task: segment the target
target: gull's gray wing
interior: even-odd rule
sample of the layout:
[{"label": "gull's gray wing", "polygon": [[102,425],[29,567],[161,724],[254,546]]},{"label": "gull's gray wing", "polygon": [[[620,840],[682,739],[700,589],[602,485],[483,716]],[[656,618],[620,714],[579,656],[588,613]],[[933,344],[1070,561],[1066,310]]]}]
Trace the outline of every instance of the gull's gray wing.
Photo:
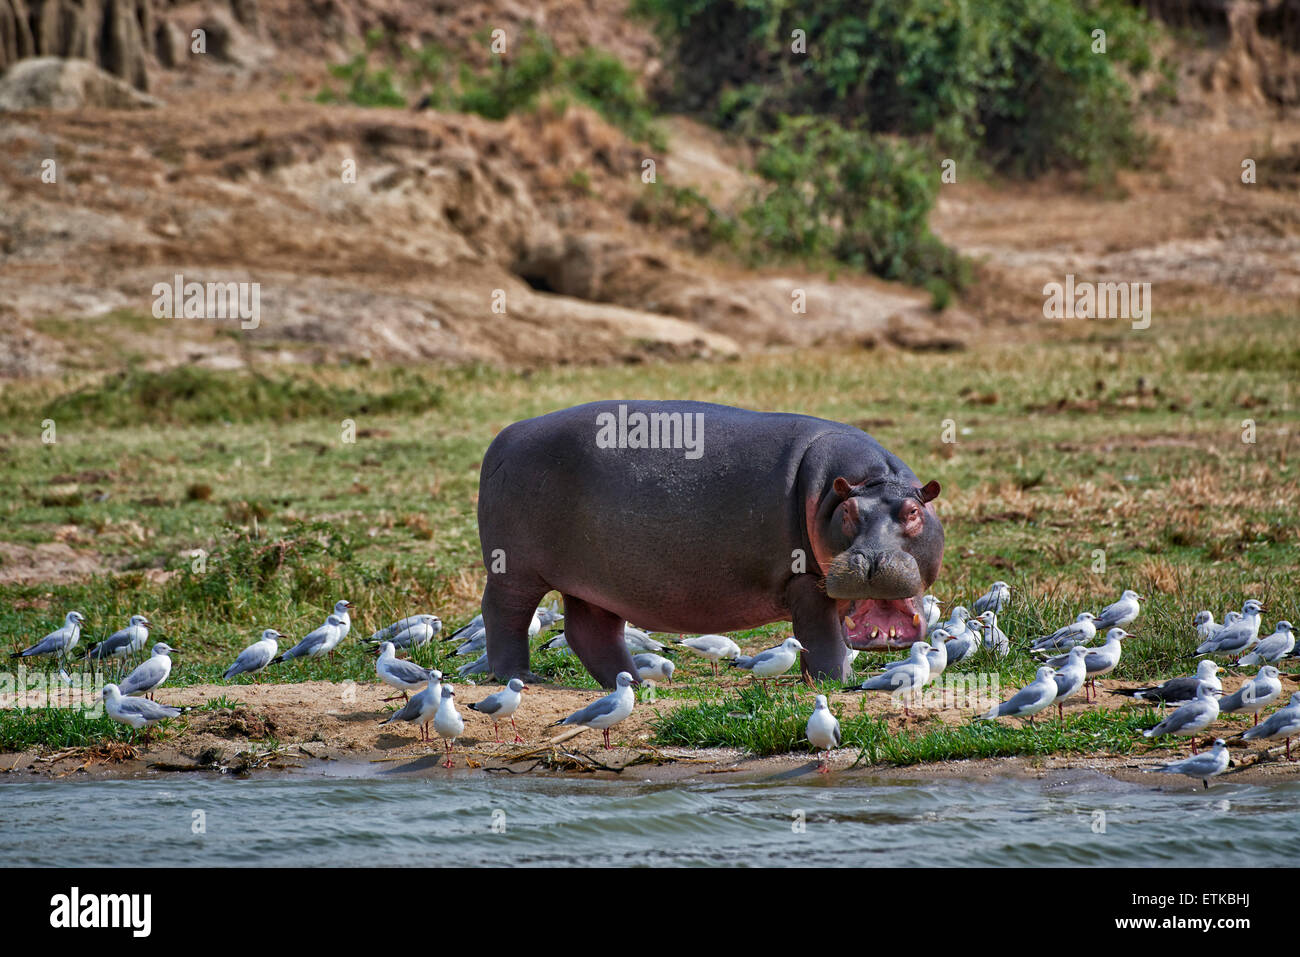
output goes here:
[{"label": "gull's gray wing", "polygon": [[904,666],[890,670],[880,675],[866,680],[859,686],[859,690],[895,690],[901,688],[911,688],[915,683],[915,669]]},{"label": "gull's gray wing", "polygon": [[429,676],[427,670],[411,662],[396,658],[387,668],[388,672],[394,677],[404,682],[412,684],[427,681]]},{"label": "gull's gray wing", "polygon": [[488,662],[486,652],[473,662],[460,666],[457,670],[459,675],[464,676],[475,674],[486,673],[488,670]]},{"label": "gull's gray wing", "polygon": [[61,631],[49,634],[39,642],[20,653],[20,657],[25,657],[44,654],[51,654],[60,651],[64,645]]},{"label": "gull's gray wing", "polygon": [[299,657],[309,654],[315,649],[319,647],[328,639],[330,632],[329,626],[327,625],[319,628],[306,635],[299,643],[282,656],[286,659]]},{"label": "gull's gray wing", "polygon": [[236,660],[223,676],[229,678],[239,674],[258,670],[269,664],[274,654],[273,650],[259,643],[245,649],[237,656]]},{"label": "gull's gray wing", "polygon": [[106,657],[115,655],[131,643],[131,636],[129,630],[125,629],[115,633],[99,643],[87,653],[87,657],[101,660]]},{"label": "gull's gray wing", "polygon": [[402,708],[396,711],[380,724],[386,724],[396,720],[411,721],[419,717],[430,689],[426,689],[414,695],[404,704]]},{"label": "gull's gray wing", "polygon": [[1253,686],[1248,682],[1232,694],[1220,698],[1219,705],[1220,712],[1233,712],[1241,709],[1245,702],[1245,694],[1247,689]]},{"label": "gull's gray wing", "polygon": [[130,673],[122,682],[120,686],[121,693],[125,696],[151,690],[164,678],[167,668],[160,656],[149,658]]},{"label": "gull's gray wing", "polygon": [[471,709],[488,716],[496,714],[502,708],[505,691],[499,691],[488,696],[481,701],[476,703],[471,703],[467,706]]},{"label": "gull's gray wing", "polygon": [[467,632],[478,630],[485,630],[482,613],[481,613],[468,623],[449,635],[445,640],[449,641],[461,639],[465,637]]},{"label": "gull's gray wing", "polygon": [[563,720],[562,724],[568,725],[577,724],[587,724],[600,717],[611,713],[616,710],[618,701],[617,694],[610,694],[586,706]]},{"label": "gull's gray wing", "polygon": [[124,714],[136,714],[151,722],[175,717],[181,714],[181,709],[155,703],[143,698],[121,698],[117,709]]},{"label": "gull's gray wing", "polygon": [[1152,737],[1167,734],[1175,734],[1204,720],[1206,713],[1206,708],[1197,701],[1183,706],[1174,712],[1152,729]]},{"label": "gull's gray wing", "polygon": [[1220,758],[1213,752],[1207,752],[1174,762],[1157,769],[1158,771],[1183,774],[1195,777],[1209,777],[1220,769]]},{"label": "gull's gray wing", "polygon": [[1201,681],[1198,677],[1191,676],[1183,676],[1171,679],[1156,687],[1142,690],[1134,697],[1141,697],[1147,700],[1157,700],[1167,702],[1187,701],[1195,698]]},{"label": "gull's gray wing", "polygon": [[1051,688],[1044,685],[1040,686],[1035,683],[1022,689],[998,707],[998,716],[1016,716],[1023,711],[1042,704],[1046,700],[1050,702],[1055,696],[1054,684]]}]

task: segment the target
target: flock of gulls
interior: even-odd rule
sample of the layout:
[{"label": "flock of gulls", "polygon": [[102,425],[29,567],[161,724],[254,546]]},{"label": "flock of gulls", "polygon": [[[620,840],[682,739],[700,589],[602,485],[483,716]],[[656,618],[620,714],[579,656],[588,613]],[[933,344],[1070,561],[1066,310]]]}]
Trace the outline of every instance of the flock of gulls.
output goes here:
[{"label": "flock of gulls", "polygon": [[[1286,757],[1291,761],[1290,738],[1300,734],[1300,691],[1261,723],[1259,714],[1282,696],[1280,661],[1300,656],[1292,623],[1280,620],[1271,634],[1260,637],[1263,605],[1252,598],[1217,624],[1211,611],[1198,612],[1192,623],[1199,644],[1187,657],[1220,656],[1259,670],[1233,694],[1224,695],[1216,660],[1202,657],[1194,673],[1153,686],[1112,690],[1108,693],[1160,705],[1164,719],[1143,733],[1148,739],[1171,735],[1190,737],[1193,756],[1152,770],[1184,774],[1207,782],[1231,765],[1227,741],[1218,738],[1210,751],[1199,753],[1195,738],[1226,713],[1253,713],[1255,726],[1228,740],[1286,740]],[[1125,640],[1135,635],[1125,629],[1140,616],[1142,596],[1129,589],[1099,613],[1081,612],[1072,623],[1028,643],[1027,651],[1042,661],[1032,682],[978,717],[986,722],[1009,717],[1029,720],[1054,705],[1063,718],[1062,703],[1083,690],[1085,701],[1096,697],[1096,679],[1112,672],[1120,661]],[[957,605],[943,621],[940,601],[928,594],[922,601],[925,639],[911,644],[907,658],[889,663],[855,688],[862,691],[891,693],[904,705],[950,667],[985,649],[998,657],[1010,653],[1011,641],[998,625],[998,616],[1011,601],[1011,587],[999,580],[968,609]],[[449,768],[455,740],[463,735],[467,724],[455,705],[455,690],[442,673],[398,656],[435,640],[444,626],[435,614],[418,614],[401,619],[360,640],[376,652],[376,675],[405,702],[380,724],[403,722],[419,725],[421,740],[430,741],[429,726],[444,743]],[[610,748],[610,730],[631,715],[636,703],[634,687],[644,682],[671,681],[676,665],[663,654],[670,646],[628,623],[624,636],[638,673],[620,672],[614,690],[551,726],[581,726],[602,731],[605,747]],[[176,649],[164,641],[153,644],[150,656],[101,692],[109,718],[137,729],[147,729],[186,710],[157,703],[152,695],[169,678]],[[340,599],[322,625],[281,653],[285,635],[271,628],[239,654],[224,674],[226,680],[296,659],[331,656],[350,632],[352,603]],[[708,659],[716,677],[721,662],[752,673],[763,684],[792,670],[804,648],[794,636],[751,657],[724,634],[674,638],[670,644]],[[145,615],[134,615],[123,629],[85,650],[84,657],[102,664],[114,659],[120,668],[144,650],[152,625]],[[517,678],[468,708],[492,722],[495,741],[501,743],[500,724],[509,720],[516,744],[522,741],[515,719],[528,687]],[[86,618],[73,610],[60,628],[10,658],[56,657],[66,681],[64,665],[79,642]],[[841,729],[824,695],[817,695],[805,731],[808,743],[822,754],[819,771],[829,772],[829,751],[841,745]],[[480,655],[457,670],[461,677],[487,672],[486,631],[481,614],[443,640],[457,643],[453,656]],[[564,620],[555,603],[538,607],[528,631],[531,639]],[[562,630],[538,647],[565,653],[569,651]]]}]

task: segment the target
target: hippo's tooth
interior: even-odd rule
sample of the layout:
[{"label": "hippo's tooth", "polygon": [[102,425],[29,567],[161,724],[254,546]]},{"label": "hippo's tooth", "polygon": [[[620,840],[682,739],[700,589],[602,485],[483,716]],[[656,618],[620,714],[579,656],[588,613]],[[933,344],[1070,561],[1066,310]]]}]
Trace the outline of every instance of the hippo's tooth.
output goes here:
[{"label": "hippo's tooth", "polygon": [[871,633],[871,638],[874,639],[879,636],[879,630],[873,626]]},{"label": "hippo's tooth", "polygon": [[911,622],[915,625],[920,625],[920,618],[919,614],[914,614]]},{"label": "hippo's tooth", "polygon": [[853,619],[849,616],[845,616],[845,621],[848,627],[852,628],[855,627],[855,623]]},{"label": "hippo's tooth", "polygon": [[889,639],[893,639],[897,637],[896,629],[892,625],[889,631]]}]

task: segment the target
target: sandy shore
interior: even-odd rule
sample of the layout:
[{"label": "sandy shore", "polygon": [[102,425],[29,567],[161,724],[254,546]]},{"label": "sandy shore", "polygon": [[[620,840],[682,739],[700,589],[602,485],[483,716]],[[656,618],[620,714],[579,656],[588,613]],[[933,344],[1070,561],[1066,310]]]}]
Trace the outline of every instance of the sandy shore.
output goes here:
[{"label": "sandy shore", "polygon": [[[394,704],[383,701],[392,691],[383,685],[315,681],[289,684],[211,685],[162,689],[157,700],[177,706],[198,705],[223,696],[234,706],[186,713],[147,743],[56,750],[40,749],[0,754],[0,776],[55,778],[79,776],[124,778],[186,772],[239,774],[275,770],[362,776],[384,773],[451,773],[441,768],[442,741],[420,742],[418,727],[402,723],[380,725]],[[640,703],[632,716],[613,731],[614,749],[604,750],[599,732],[551,726],[598,696],[597,691],[551,686],[531,686],[515,722],[525,743],[513,745],[510,726],[502,728],[502,743],[494,742],[491,721],[467,708],[497,688],[458,684],[457,703],[467,725],[454,756],[456,771],[515,773],[574,773],[645,780],[666,780],[711,775],[818,777],[812,756],[805,751],[759,759],[731,749],[688,749],[653,745],[651,724],[656,716],[690,701],[670,698]],[[845,775],[899,778],[1045,776],[1068,769],[1100,771],[1122,780],[1154,781],[1144,771],[1191,752],[1186,742],[1175,752],[1162,749],[1118,755],[1109,753],[948,761],[901,767],[855,766],[856,749],[843,749],[831,755],[832,777]],[[886,715],[892,730],[920,729],[934,717],[951,724],[967,721],[970,711],[932,706],[905,717],[887,695],[835,694],[848,711]],[[1280,745],[1270,748],[1233,746],[1236,765],[1218,780],[1259,781],[1300,776],[1300,763],[1286,763]],[[1071,701],[1066,710],[1118,706],[1126,700],[1103,692],[1124,683],[1102,681],[1097,702]],[[1173,775],[1158,778],[1162,786],[1199,788],[1201,783]],[[1224,689],[1231,690],[1241,679],[1228,678]]]}]

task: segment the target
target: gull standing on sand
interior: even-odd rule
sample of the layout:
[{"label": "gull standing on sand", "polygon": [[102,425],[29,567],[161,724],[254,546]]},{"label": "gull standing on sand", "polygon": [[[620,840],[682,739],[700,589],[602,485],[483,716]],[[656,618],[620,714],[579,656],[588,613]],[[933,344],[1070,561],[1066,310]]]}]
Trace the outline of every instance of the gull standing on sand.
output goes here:
[{"label": "gull standing on sand", "polygon": [[465,729],[465,721],[455,708],[453,687],[445,684],[441,690],[441,701],[434,718],[434,730],[445,741],[446,761],[442,766],[449,769],[454,766],[451,756],[455,738],[463,734]]},{"label": "gull standing on sand", "polygon": [[[376,664],[376,672],[381,681],[400,692],[403,700],[409,700],[409,693],[428,683],[430,671],[412,662],[396,658],[394,644],[389,640],[381,644]],[[395,700],[396,696],[385,699],[385,701]]]},{"label": "gull standing on sand", "polygon": [[170,655],[177,650],[161,642],[154,645],[151,657],[134,669],[121,683],[119,687],[120,693],[126,696],[148,695],[152,700],[152,694],[169,676],[172,666]]},{"label": "gull standing on sand", "polygon": [[624,720],[632,713],[635,703],[635,694],[631,688],[639,682],[626,672],[620,672],[616,678],[616,690],[563,719],[554,723],[552,727],[564,725],[577,725],[602,730],[605,748],[610,749],[610,728]]},{"label": "gull standing on sand", "polygon": [[1125,590],[1118,601],[1106,607],[1094,620],[1095,627],[1099,630],[1118,627],[1123,628],[1130,624],[1139,616],[1141,610],[1140,601],[1142,597],[1132,590]]},{"label": "gull standing on sand", "polygon": [[978,615],[989,611],[1000,613],[1011,600],[1011,590],[1007,583],[999,580],[994,582],[988,591],[974,602],[972,608]]},{"label": "gull standing on sand", "polygon": [[1222,668],[1211,659],[1204,659],[1198,663],[1197,674],[1190,676],[1181,676],[1167,681],[1157,686],[1110,690],[1110,694],[1134,698],[1164,705],[1189,701],[1196,697],[1200,684],[1205,683],[1216,691],[1222,691],[1222,684],[1216,673]]},{"label": "gull standing on sand", "polygon": [[243,650],[223,676],[226,680],[240,674],[248,674],[255,675],[265,669],[278,654],[278,640],[285,637],[275,629],[266,629],[259,640]]},{"label": "gull standing on sand", "polygon": [[928,658],[929,647],[926,642],[918,641],[911,645],[909,659],[875,677],[867,679],[859,686],[859,690],[868,691],[887,691],[900,697],[905,715],[909,714],[907,696],[920,692],[930,680],[930,674]]},{"label": "gull standing on sand", "polygon": [[[1133,635],[1118,626],[1109,630],[1106,643],[1098,648],[1088,648],[1085,662],[1093,699],[1096,697],[1095,679],[1113,671],[1118,664],[1122,653],[1122,640]],[[1049,658],[1045,663],[1054,668],[1064,667],[1069,659],[1069,654]]]},{"label": "gull standing on sand", "polygon": [[320,657],[333,649],[342,640],[341,636],[344,632],[345,624],[337,615],[329,614],[325,624],[311,632],[289,650],[273,659],[273,663],[279,663],[301,657],[314,658]]},{"label": "gull standing on sand", "polygon": [[90,647],[86,654],[86,658],[102,661],[110,657],[124,659],[140,651],[147,642],[151,623],[146,616],[138,614],[130,617],[128,625],[102,641]]},{"label": "gull standing on sand", "polygon": [[1277,710],[1264,721],[1243,732],[1240,736],[1243,740],[1266,740],[1281,737],[1286,738],[1286,754],[1288,762],[1293,760],[1290,751],[1290,738],[1300,733],[1300,691],[1292,694],[1289,704]]},{"label": "gull standing on sand", "polygon": [[987,712],[980,719],[990,721],[1000,717],[1014,717],[1027,718],[1032,725],[1032,716],[1047,708],[1054,702],[1057,692],[1054,669],[1048,666],[1041,666],[1037,670],[1035,679],[1005,702],[995,705]]},{"label": "gull standing on sand", "polygon": [[64,626],[48,634],[37,643],[20,652],[11,653],[9,657],[13,659],[25,658],[43,655],[55,655],[61,661],[78,643],[85,618],[79,612],[73,611],[66,614]]},{"label": "gull standing on sand", "polygon": [[1254,725],[1259,724],[1258,712],[1281,696],[1282,688],[1279,678],[1280,672],[1275,666],[1265,665],[1259,668],[1255,676],[1244,683],[1236,692],[1221,699],[1218,703],[1220,711],[1226,713],[1246,712],[1254,714]]},{"label": "gull standing on sand", "polygon": [[735,641],[725,636],[716,634],[706,634],[690,638],[680,638],[676,643],[709,660],[712,666],[714,675],[718,675],[718,662],[723,659],[733,659],[741,656],[741,650]]},{"label": "gull standing on sand", "polygon": [[520,678],[512,678],[503,689],[490,695],[478,702],[469,704],[468,707],[492,719],[494,728],[494,736],[497,743],[501,743],[498,724],[501,719],[509,718],[515,734],[514,743],[520,743],[524,740],[520,736],[513,717],[522,702],[522,694],[527,688]]},{"label": "gull standing on sand", "polygon": [[1079,614],[1075,621],[1057,630],[1051,634],[1037,638],[1030,646],[1030,652],[1058,650],[1067,651],[1078,645],[1086,644],[1096,636],[1096,628],[1093,615],[1086,611]]},{"label": "gull standing on sand", "polygon": [[1230,764],[1230,756],[1223,739],[1216,739],[1213,747],[1210,751],[1152,769],[1147,769],[1155,772],[1176,773],[1202,780],[1204,789],[1208,789],[1208,780],[1226,770]]},{"label": "gull standing on sand", "polygon": [[1249,654],[1242,656],[1238,661],[1238,665],[1273,664],[1292,653],[1296,645],[1293,626],[1288,620],[1278,621],[1274,632],[1258,641]]},{"label": "gull standing on sand", "polygon": [[442,626],[440,620],[437,615],[429,614],[418,614],[406,617],[374,632],[368,639],[363,639],[368,643],[379,643],[391,639],[399,633],[416,625],[424,624],[432,626],[436,622],[436,629],[440,631]]},{"label": "gull standing on sand", "polygon": [[730,662],[731,666],[750,671],[766,685],[766,679],[784,675],[795,663],[799,653],[808,650],[792,635],[777,646],[750,657],[741,655]]},{"label": "gull standing on sand", "polygon": [[1249,650],[1257,640],[1260,626],[1260,615],[1264,608],[1258,601],[1251,599],[1245,602],[1241,616],[1229,624],[1227,623],[1216,633],[1197,647],[1195,654],[1239,655]]},{"label": "gull standing on sand", "polygon": [[160,721],[176,717],[182,713],[183,709],[157,704],[146,699],[126,697],[122,695],[118,685],[110,683],[104,686],[102,693],[106,712],[110,719],[129,726],[136,730],[147,729]]},{"label": "gull standing on sand", "polygon": [[441,703],[441,683],[442,673],[436,669],[428,672],[428,681],[425,689],[411,697],[402,708],[396,711],[385,720],[380,722],[381,726],[396,721],[419,723],[421,727],[421,740],[429,741],[428,724],[434,718]]},{"label": "gull standing on sand", "polygon": [[1065,665],[1055,671],[1056,695],[1054,702],[1058,710],[1058,717],[1063,720],[1063,701],[1080,691],[1087,677],[1086,658],[1089,650],[1079,644],[1070,649]]},{"label": "gull standing on sand", "polygon": [[829,773],[829,751],[841,745],[841,730],[839,722],[829,710],[826,695],[818,694],[815,699],[814,711],[808,720],[805,730],[806,738],[814,748],[824,752],[818,771],[822,773]]},{"label": "gull standing on sand", "polygon": [[998,627],[996,612],[988,610],[967,621],[968,628],[975,622],[982,637],[982,643],[984,647],[995,652],[998,656],[1004,656],[1008,654],[1010,649],[1010,643],[1004,632]]},{"label": "gull standing on sand", "polygon": [[1211,725],[1219,716],[1218,692],[1208,685],[1203,683],[1198,687],[1196,697],[1191,701],[1183,705],[1155,726],[1143,732],[1144,737],[1150,738],[1170,734],[1192,737],[1191,745],[1193,754],[1197,753],[1195,735]]},{"label": "gull standing on sand", "polygon": [[649,653],[633,655],[633,662],[637,669],[637,676],[640,681],[658,681],[671,682],[675,669],[675,665],[672,661],[657,654]]}]

